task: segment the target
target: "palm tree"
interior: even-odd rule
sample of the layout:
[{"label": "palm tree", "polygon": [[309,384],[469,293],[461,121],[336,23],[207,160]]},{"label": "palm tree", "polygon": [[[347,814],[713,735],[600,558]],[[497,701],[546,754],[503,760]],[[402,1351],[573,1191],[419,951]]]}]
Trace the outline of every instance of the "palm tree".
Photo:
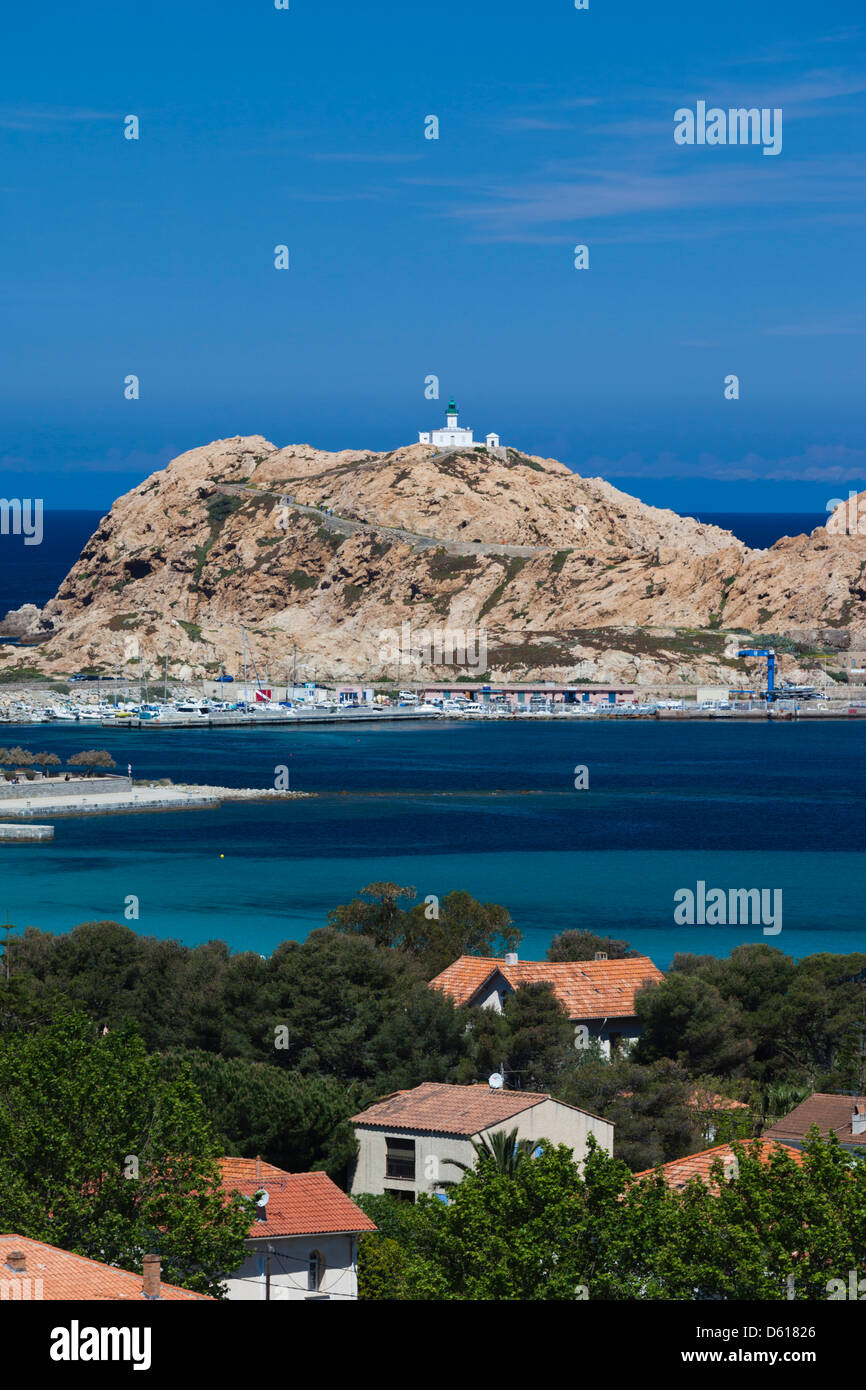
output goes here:
[{"label": "palm tree", "polygon": [[[506,1176],[513,1177],[522,1164],[533,1156],[535,1150],[538,1146],[536,1141],[518,1138],[518,1130],[516,1127],[509,1132],[497,1131],[490,1136],[482,1135],[480,1139],[471,1141],[475,1154],[475,1165],[489,1162],[493,1164],[497,1173]],[[444,1163],[458,1168],[467,1173],[472,1165],[453,1159],[444,1159]],[[454,1185],[452,1181],[441,1185]]]},{"label": "palm tree", "polygon": [[767,1129],[779,1121],[812,1093],[812,1087],[807,1083],[771,1082],[761,1088],[760,1099],[762,1126]]}]

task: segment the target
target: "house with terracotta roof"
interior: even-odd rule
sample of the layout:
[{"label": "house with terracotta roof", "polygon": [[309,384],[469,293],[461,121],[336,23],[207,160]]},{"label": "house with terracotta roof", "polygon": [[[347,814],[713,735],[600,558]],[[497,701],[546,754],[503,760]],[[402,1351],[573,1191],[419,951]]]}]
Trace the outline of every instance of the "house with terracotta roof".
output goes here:
[{"label": "house with terracotta roof", "polygon": [[[660,1173],[669,1187],[677,1191],[682,1191],[690,1180],[697,1178],[709,1187],[715,1185],[710,1171],[716,1161],[721,1161],[724,1178],[729,1181],[734,1180],[739,1174],[739,1158],[735,1148],[729,1143],[725,1143],[667,1163],[654,1169],[644,1170],[633,1175],[633,1180],[645,1179]],[[765,1138],[744,1142],[741,1150],[748,1155],[755,1154],[763,1164],[768,1164],[776,1150],[783,1150],[798,1166],[802,1166],[803,1158],[797,1151],[786,1144],[770,1141]]]},{"label": "house with terracotta roof", "polygon": [[866,1152],[866,1097],[827,1093],[814,1093],[766,1131],[764,1137],[802,1148],[809,1130],[816,1125],[823,1139],[834,1133],[843,1147],[850,1152]]},{"label": "house with terracotta roof", "polygon": [[548,982],[575,1027],[575,1047],[584,1048],[598,1040],[605,1057],[629,1047],[640,1034],[635,1005],[635,995],[644,985],[663,982],[664,975],[647,956],[639,956],[610,960],[600,954],[592,961],[562,962],[520,962],[517,953],[510,953],[501,958],[488,958],[463,955],[430,982],[430,986],[445,992],[459,1005],[490,1008],[501,1012],[505,998],[524,983]]},{"label": "house with terracotta roof", "polygon": [[258,1202],[246,1244],[247,1256],[243,1264],[225,1279],[229,1300],[357,1300],[357,1240],[359,1233],[378,1228],[324,1172],[291,1173],[257,1159],[223,1158],[220,1162],[225,1190],[238,1192]]},{"label": "house with terracotta roof", "polygon": [[14,1234],[0,1235],[0,1300],[43,1301],[67,1300],[82,1301],[215,1301],[208,1296],[162,1282],[159,1256],[145,1254],[142,1275],[126,1271],[36,1240]]},{"label": "house with terracotta roof", "polygon": [[488,1084],[455,1085],[442,1083],[424,1083],[412,1089],[392,1093],[352,1118],[360,1149],[350,1188],[351,1193],[388,1194],[414,1202],[419,1193],[446,1195],[444,1185],[460,1180],[461,1170],[447,1162],[454,1159],[471,1167],[476,1159],[472,1141],[517,1129],[517,1138],[567,1144],[573,1151],[576,1163],[584,1160],[590,1133],[602,1148],[612,1154],[614,1127],[611,1122],[545,1094],[491,1088]]},{"label": "house with terracotta roof", "polygon": [[740,1137],[745,1137],[750,1118],[750,1109],[746,1103],[711,1091],[707,1087],[697,1086],[690,1093],[686,1103],[700,1126],[705,1142],[711,1145],[720,1127],[727,1121],[729,1125],[728,1133]]}]

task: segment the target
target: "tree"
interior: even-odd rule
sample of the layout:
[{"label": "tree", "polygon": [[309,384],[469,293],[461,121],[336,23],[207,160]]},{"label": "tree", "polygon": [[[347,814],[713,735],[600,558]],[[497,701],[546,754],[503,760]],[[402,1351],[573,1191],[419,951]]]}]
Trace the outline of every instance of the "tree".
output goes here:
[{"label": "tree", "polygon": [[463,890],[455,890],[434,904],[417,903],[407,915],[401,944],[418,962],[426,978],[431,979],[464,954],[496,957],[515,950],[522,939],[522,933],[513,923],[507,908],[498,904],[481,902]]},{"label": "tree", "polygon": [[57,754],[49,752],[38,752],[33,755],[33,762],[45,768],[59,767],[62,761]]},{"label": "tree", "polygon": [[551,982],[522,983],[514,993],[506,996],[503,1008],[503,1018],[507,1029],[506,1064],[508,1072],[514,1076],[521,1089],[559,1094],[564,1081],[573,1071],[576,1064],[574,1029],[565,1009],[556,997]]},{"label": "tree", "polygon": [[609,959],[621,959],[638,955],[626,941],[597,935],[585,929],[564,931],[552,939],[546,954],[549,961],[562,962],[587,961],[595,959],[597,953],[605,953]]},{"label": "tree", "polygon": [[425,900],[406,909],[399,906],[401,901],[413,902],[416,889],[388,882],[371,884],[361,890],[362,896],[329,912],[328,925],[340,931],[372,938],[378,945],[400,949],[417,961],[427,980],[439,973],[462,954],[495,955],[515,949],[523,934],[513,924],[506,908],[497,904],[480,902],[464,891],[456,890],[439,899]]},{"label": "tree", "polygon": [[357,1152],[357,1141],[348,1117],[358,1109],[357,1098],[333,1079],[305,1076],[260,1062],[250,1062],[239,1058],[227,1059],[202,1051],[177,1051],[163,1057],[163,1074],[172,1077],[187,1072],[197,1088],[224,1154],[245,1157],[258,1157],[293,1173],[323,1168],[337,1181],[342,1181]]},{"label": "tree", "polygon": [[91,749],[78,752],[67,759],[67,764],[71,767],[83,767],[87,769],[87,774],[91,775],[95,768],[103,768],[108,769],[116,767],[115,761],[107,751]]},{"label": "tree", "polygon": [[160,1253],[166,1281],[219,1296],[222,1278],[240,1265],[253,1211],[248,1200],[222,1189],[216,1149],[199,1095],[188,1076],[162,1077],[158,1058],[147,1058],[141,1038],[127,1028],[101,1037],[84,1014],[65,1014],[36,1033],[8,1033],[0,1050],[0,1227],[108,1263],[139,1270],[146,1252]]},{"label": "tree", "polygon": [[402,938],[403,920],[406,914],[399,905],[401,900],[412,901],[416,895],[414,887],[401,886],[391,882],[374,882],[359,890],[361,895],[345,905],[332,909],[327,916],[328,925],[338,930],[368,937],[378,944],[390,947],[399,943]]},{"label": "tree", "polygon": [[[536,1141],[518,1137],[519,1129],[515,1127],[510,1132],[496,1131],[489,1136],[482,1134],[479,1140],[470,1140],[475,1154],[475,1164],[490,1163],[500,1175],[513,1177],[524,1162],[530,1160],[538,1146]],[[473,1165],[454,1159],[444,1159],[444,1165],[456,1167],[465,1173],[470,1171]]]},{"label": "tree", "polygon": [[10,766],[16,769],[24,769],[32,766],[34,761],[33,754],[19,745],[0,750],[0,760],[3,766]]},{"label": "tree", "polygon": [[577,1066],[558,1094],[560,1098],[607,1119],[616,1124],[616,1155],[634,1171],[640,1171],[682,1156],[705,1146],[699,1127],[700,1118],[689,1104],[694,1083],[682,1066],[664,1057],[645,1067],[628,1057],[611,1060],[583,1051],[578,1054]]},{"label": "tree", "polygon": [[457,1009],[448,995],[429,988],[415,964],[401,952],[376,945],[372,940],[325,928],[313,931],[303,943],[283,942],[268,961],[271,1019],[288,1028],[289,1049],[270,1054],[278,1063],[306,1075],[332,1076],[344,1083],[358,1082],[370,1097],[429,1081],[454,1081],[457,1065],[469,1050],[466,1009]]},{"label": "tree", "polygon": [[815,1132],[807,1141],[801,1158],[781,1145],[768,1155],[753,1143],[735,1144],[736,1174],[716,1163],[707,1182],[693,1178],[682,1191],[670,1187],[661,1174],[632,1179],[625,1165],[590,1140],[582,1171],[567,1146],[542,1143],[542,1152],[507,1175],[491,1161],[479,1161],[447,1195],[447,1204],[423,1195],[413,1207],[387,1197],[359,1198],[379,1229],[362,1244],[360,1282],[363,1297],[442,1299],[631,1301],[728,1299],[749,1300],[823,1300],[866,1261],[866,1158],[845,1154],[835,1137],[824,1143]]},{"label": "tree", "polygon": [[[540,1140],[542,1152],[530,1161],[520,1161],[512,1173],[501,1172],[494,1161],[482,1159],[448,1193],[447,1204],[423,1195],[407,1213],[395,1212],[391,1218],[388,1207],[402,1206],[389,1198],[360,1198],[360,1203],[378,1224],[380,1236],[371,1238],[361,1255],[361,1288],[367,1296],[377,1296],[381,1278],[366,1279],[369,1254],[377,1241],[398,1243],[404,1255],[401,1263],[387,1247],[372,1273],[380,1275],[385,1260],[398,1271],[397,1291],[389,1296],[442,1300],[572,1300],[581,1295],[589,1248],[581,1230],[587,1210],[584,1185],[570,1149]],[[627,1170],[622,1167],[621,1190]]]},{"label": "tree", "polygon": [[716,1073],[725,1074],[743,1066],[753,1055],[754,1044],[747,1034],[741,1010],[735,1001],[724,998],[716,986],[697,974],[673,971],[662,983],[644,987],[635,995],[635,1009],[643,1029],[635,1050],[635,1060],[650,1062],[662,1057],[677,1059],[694,1074]]}]

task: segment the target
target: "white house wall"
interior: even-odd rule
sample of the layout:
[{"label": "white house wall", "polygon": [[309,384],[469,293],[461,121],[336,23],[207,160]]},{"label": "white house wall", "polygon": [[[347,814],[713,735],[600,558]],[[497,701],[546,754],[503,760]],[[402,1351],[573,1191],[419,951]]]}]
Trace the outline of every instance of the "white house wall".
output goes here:
[{"label": "white house wall", "polygon": [[[355,1127],[359,1145],[359,1154],[350,1189],[351,1195],[366,1193],[381,1195],[385,1190],[433,1193],[440,1187],[442,1181],[460,1181],[462,1171],[446,1163],[445,1159],[456,1159],[472,1167],[476,1156],[470,1139],[451,1135],[412,1131],[405,1128],[378,1129]],[[586,1157],[588,1134],[594,1134],[599,1145],[609,1153],[613,1152],[613,1126],[608,1122],[550,1099],[485,1130],[486,1136],[498,1131],[509,1132],[516,1127],[519,1138],[538,1140],[545,1138],[554,1144],[564,1143],[571,1148],[578,1163]],[[386,1177],[386,1137],[402,1137],[415,1139],[415,1180]]]},{"label": "white house wall", "polygon": [[225,1280],[228,1300],[264,1301],[266,1283],[265,1260],[265,1243],[271,1244],[274,1252],[271,1256],[270,1296],[273,1301],[305,1300],[317,1295],[307,1287],[309,1255],[316,1250],[324,1257],[325,1270],[318,1296],[329,1295],[340,1301],[357,1298],[356,1236],[343,1234],[264,1238],[247,1242],[248,1255],[243,1265]]}]

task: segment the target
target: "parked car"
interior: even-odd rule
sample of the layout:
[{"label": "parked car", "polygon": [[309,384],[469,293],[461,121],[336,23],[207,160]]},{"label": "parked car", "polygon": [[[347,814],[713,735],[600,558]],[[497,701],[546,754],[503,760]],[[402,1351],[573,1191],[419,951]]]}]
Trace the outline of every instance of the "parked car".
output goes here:
[{"label": "parked car", "polygon": [[224,674],[215,678],[217,683],[234,683],[234,677],[228,674]]}]

